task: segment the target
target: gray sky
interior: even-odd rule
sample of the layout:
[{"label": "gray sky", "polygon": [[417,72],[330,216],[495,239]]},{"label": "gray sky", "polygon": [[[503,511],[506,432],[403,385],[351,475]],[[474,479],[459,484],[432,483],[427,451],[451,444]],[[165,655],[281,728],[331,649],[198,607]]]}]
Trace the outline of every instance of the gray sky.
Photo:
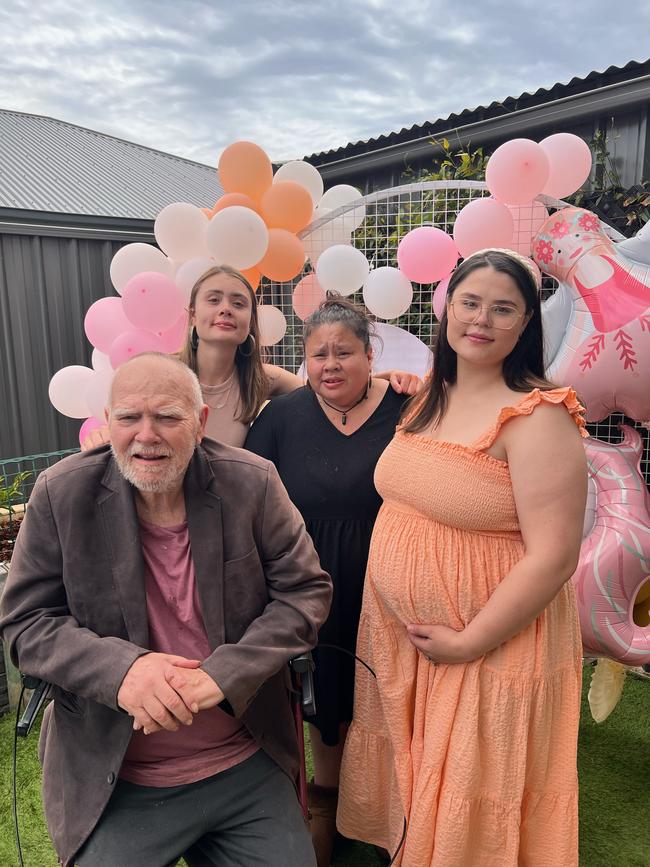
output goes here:
[{"label": "gray sky", "polygon": [[253,139],[275,159],[290,159],[397,130],[556,83],[650,56],[650,2],[614,4],[609,0],[521,0],[517,2],[448,2],[444,0],[343,0],[300,2],[293,0],[212,0],[129,0],[4,0],[0,5],[0,108],[43,114],[206,163],[215,164],[223,147],[238,139]]}]

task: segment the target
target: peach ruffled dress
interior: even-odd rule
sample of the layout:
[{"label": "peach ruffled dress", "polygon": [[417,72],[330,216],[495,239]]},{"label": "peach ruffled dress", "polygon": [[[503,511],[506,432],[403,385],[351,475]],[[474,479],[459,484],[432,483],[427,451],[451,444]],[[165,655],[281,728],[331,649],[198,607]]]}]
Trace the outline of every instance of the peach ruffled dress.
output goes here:
[{"label": "peach ruffled dress", "polygon": [[544,612],[520,634],[487,655],[468,664],[432,665],[410,643],[405,628],[411,622],[446,624],[458,630],[471,621],[524,552],[507,463],[486,454],[504,424],[513,417],[530,414],[542,402],[564,404],[585,436],[581,407],[572,388],[559,388],[547,391],[534,390],[514,406],[503,408],[495,425],[471,446],[436,441],[428,437],[399,431],[376,465],[375,484],[384,501],[374,528],[366,578],[357,653],[376,672],[376,680],[361,665],[357,666],[354,718],[347,740],[341,776],[338,828],[345,835],[397,851],[406,820],[406,836],[395,863],[407,867],[578,867],[578,796],[576,758],[581,679],[581,641],[573,587],[568,581]]}]

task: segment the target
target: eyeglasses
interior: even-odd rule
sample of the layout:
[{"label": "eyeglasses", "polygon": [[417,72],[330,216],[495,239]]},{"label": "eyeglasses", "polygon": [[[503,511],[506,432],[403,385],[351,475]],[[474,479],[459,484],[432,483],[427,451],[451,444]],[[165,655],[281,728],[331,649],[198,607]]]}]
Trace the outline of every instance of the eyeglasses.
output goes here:
[{"label": "eyeglasses", "polygon": [[525,314],[520,312],[516,308],[501,304],[483,305],[474,300],[467,298],[450,302],[450,306],[456,320],[465,324],[471,324],[477,321],[483,310],[487,312],[488,322],[490,326],[500,330],[511,330]]}]

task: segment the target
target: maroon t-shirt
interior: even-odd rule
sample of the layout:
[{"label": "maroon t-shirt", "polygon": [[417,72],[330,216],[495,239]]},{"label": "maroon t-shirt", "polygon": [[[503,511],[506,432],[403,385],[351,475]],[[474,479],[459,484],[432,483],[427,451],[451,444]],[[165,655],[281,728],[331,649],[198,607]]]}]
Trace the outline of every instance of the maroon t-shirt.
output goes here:
[{"label": "maroon t-shirt", "polygon": [[[119,774],[120,778],[139,785],[158,787],[181,785],[200,780],[240,763],[256,752],[258,746],[242,723],[216,707],[196,713],[191,726],[182,726],[175,732],[161,731],[148,735],[134,731]],[[149,650],[184,656],[191,659],[204,660],[211,652],[202,617],[190,547],[189,531],[186,523],[170,527],[161,527],[141,522],[141,536],[145,567],[145,585],[149,626]]]}]

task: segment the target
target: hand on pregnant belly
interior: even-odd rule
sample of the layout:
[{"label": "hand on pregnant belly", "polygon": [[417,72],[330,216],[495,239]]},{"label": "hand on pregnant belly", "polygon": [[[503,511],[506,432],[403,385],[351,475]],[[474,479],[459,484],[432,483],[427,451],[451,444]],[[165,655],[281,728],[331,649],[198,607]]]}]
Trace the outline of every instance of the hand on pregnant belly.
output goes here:
[{"label": "hand on pregnant belly", "polygon": [[464,630],[458,631],[447,626],[431,624],[408,624],[407,629],[408,637],[414,646],[432,663],[454,664],[471,662],[477,656],[469,645]]}]

